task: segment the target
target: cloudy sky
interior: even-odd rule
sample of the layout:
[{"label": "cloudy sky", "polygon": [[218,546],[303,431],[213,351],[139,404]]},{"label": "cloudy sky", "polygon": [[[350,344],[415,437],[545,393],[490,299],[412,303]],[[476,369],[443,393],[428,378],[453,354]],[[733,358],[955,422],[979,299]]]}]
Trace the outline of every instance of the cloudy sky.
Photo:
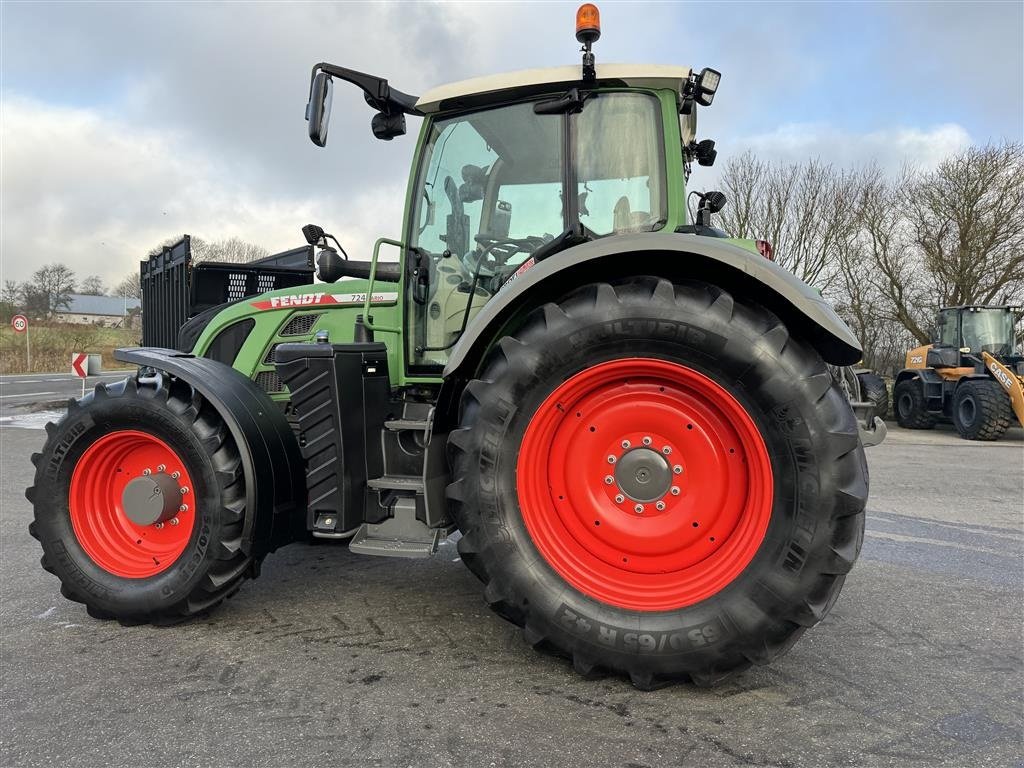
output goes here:
[{"label": "cloudy sky", "polygon": [[[324,60],[387,77],[397,88],[414,94],[441,83],[500,71],[578,62],[573,32],[574,3],[281,3],[5,2],[0,3],[0,174],[0,243],[3,279],[23,280],[40,264],[63,259],[81,276],[96,273],[112,283],[133,269],[151,246],[185,232],[213,240],[237,235],[276,251],[302,244],[299,226],[312,220],[337,234],[354,258],[365,258],[376,235],[399,236],[404,189],[418,124],[411,120],[409,135],[390,142],[375,141],[368,127],[372,115],[355,88],[336,87],[329,147],[320,150],[307,140],[303,115],[311,65]],[[927,167],[966,144],[1022,138],[1024,123],[1024,3],[601,3],[603,36],[595,47],[598,60],[713,66],[724,73],[714,107],[700,112],[699,136],[717,139],[720,163],[750,147],[766,158],[794,160],[816,157],[842,166],[872,160],[894,170],[907,160]]]}]

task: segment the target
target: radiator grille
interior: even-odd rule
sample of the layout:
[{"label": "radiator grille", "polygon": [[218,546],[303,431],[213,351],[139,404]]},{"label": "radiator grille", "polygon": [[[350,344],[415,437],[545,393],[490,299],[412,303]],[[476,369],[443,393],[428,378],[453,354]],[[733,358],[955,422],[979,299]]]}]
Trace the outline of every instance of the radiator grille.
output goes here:
[{"label": "radiator grille", "polygon": [[256,384],[268,393],[277,393],[286,391],[285,387],[276,371],[262,371],[256,377]]},{"label": "radiator grille", "polygon": [[307,335],[322,316],[321,314],[308,314],[294,317],[286,323],[280,332],[279,336],[292,336]]}]

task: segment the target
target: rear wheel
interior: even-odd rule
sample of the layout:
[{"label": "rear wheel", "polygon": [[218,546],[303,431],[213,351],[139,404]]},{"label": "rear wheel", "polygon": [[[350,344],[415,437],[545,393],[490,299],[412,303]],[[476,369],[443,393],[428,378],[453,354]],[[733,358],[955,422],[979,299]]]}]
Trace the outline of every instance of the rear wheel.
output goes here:
[{"label": "rear wheel", "polygon": [[61,592],[68,598],[85,604],[90,614],[99,618],[117,618],[129,622],[169,623],[214,606],[236,590],[255,564],[240,548],[245,506],[245,488],[239,453],[219,414],[182,380],[158,376],[141,383],[132,378],[111,386],[102,384],[80,401],[71,401],[67,415],[57,424],[47,425],[48,438],[42,452],[31,457],[36,469],[34,485],[25,492],[35,509],[30,531],[43,545],[42,566],[61,580]]},{"label": "rear wheel", "polygon": [[889,394],[884,378],[873,372],[863,372],[857,374],[863,397],[874,405],[873,416],[886,420],[889,409]]},{"label": "rear wheel", "polygon": [[998,382],[989,379],[963,381],[956,390],[953,406],[953,424],[964,439],[989,441],[998,440],[1013,423],[1014,417],[1009,398]]},{"label": "rear wheel", "polygon": [[792,337],[775,317],[704,283],[679,286],[654,278],[641,278],[615,285],[589,285],[561,302],[538,309],[514,336],[503,338],[464,395],[460,429],[451,434],[454,483],[448,489],[463,537],[458,545],[464,561],[487,585],[485,596],[496,612],[523,626],[527,641],[568,656],[583,674],[602,668],[628,673],[638,687],[649,688],[681,677],[711,684],[753,663],[768,663],[827,613],[860,549],[868,477],[853,413],[816,353]]},{"label": "rear wheel", "polygon": [[894,407],[898,424],[903,428],[912,429],[932,429],[937,421],[937,417],[928,411],[927,412],[922,383],[919,378],[902,380],[896,384],[893,391]]}]

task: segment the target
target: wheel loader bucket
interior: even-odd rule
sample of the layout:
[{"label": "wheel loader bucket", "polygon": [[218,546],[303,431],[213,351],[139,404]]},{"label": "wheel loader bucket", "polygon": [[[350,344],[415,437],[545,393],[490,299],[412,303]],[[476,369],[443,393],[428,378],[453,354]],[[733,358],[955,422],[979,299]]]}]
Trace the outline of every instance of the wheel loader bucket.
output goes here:
[{"label": "wheel loader bucket", "polygon": [[1010,399],[1013,410],[1021,426],[1024,427],[1024,377],[1016,375],[987,352],[983,352],[982,356],[987,367],[993,376],[1005,390]]}]

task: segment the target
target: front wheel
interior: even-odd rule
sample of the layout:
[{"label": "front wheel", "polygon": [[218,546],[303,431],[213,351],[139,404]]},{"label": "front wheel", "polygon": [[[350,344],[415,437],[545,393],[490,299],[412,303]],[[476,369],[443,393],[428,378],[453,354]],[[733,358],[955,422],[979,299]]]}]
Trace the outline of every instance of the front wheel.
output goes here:
[{"label": "front wheel", "polygon": [[85,604],[91,616],[133,622],[171,623],[212,607],[234,592],[245,577],[254,573],[255,563],[241,548],[245,503],[245,483],[238,450],[219,413],[183,380],[160,375],[144,380],[129,379],[110,386],[102,384],[80,401],[71,401],[68,413],[59,423],[47,425],[47,440],[42,452],[31,457],[36,467],[34,485],[25,492],[35,509],[30,531],[43,548],[42,566],[60,579],[63,596]]},{"label": "front wheel", "polygon": [[706,284],[675,285],[656,278],[637,278],[620,284],[594,284],[533,312],[520,331],[499,341],[481,373],[464,391],[461,427],[450,436],[454,481],[448,491],[459,527],[461,559],[487,584],[485,598],[498,613],[523,626],[527,641],[570,657],[581,673],[603,668],[627,673],[638,687],[650,688],[681,677],[712,684],[753,663],[768,663],[828,612],[861,546],[868,475],[854,415],[816,352],[792,337],[773,315]]},{"label": "front wheel", "polygon": [[1014,417],[1009,398],[997,381],[990,379],[976,379],[962,382],[957,389],[953,405],[953,422],[961,437],[971,440],[993,441],[999,439],[1013,423]]}]

